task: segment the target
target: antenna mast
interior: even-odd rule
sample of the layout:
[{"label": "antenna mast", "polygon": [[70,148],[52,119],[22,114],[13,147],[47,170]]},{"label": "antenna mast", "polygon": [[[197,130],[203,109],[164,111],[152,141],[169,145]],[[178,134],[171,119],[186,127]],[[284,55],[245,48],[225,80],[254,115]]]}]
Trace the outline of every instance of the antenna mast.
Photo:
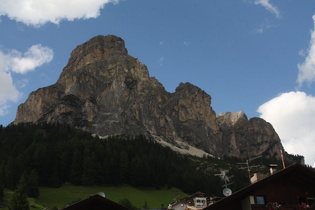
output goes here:
[{"label": "antenna mast", "polygon": [[283,167],[285,170],[286,166],[285,163],[282,149],[280,149],[280,153]]},{"label": "antenna mast", "polygon": [[219,176],[221,179],[222,180],[224,181],[224,185],[221,187],[224,187],[223,192],[224,195],[227,196],[231,195],[232,194],[232,190],[226,187],[229,185],[234,183],[233,182],[229,183],[230,179],[234,176],[233,175],[229,177],[228,175],[227,177],[228,170],[222,170],[221,168],[220,173],[221,174],[214,174],[214,176]]},{"label": "antenna mast", "polygon": [[251,180],[251,176],[250,169],[255,167],[259,167],[258,165],[252,166],[249,165],[250,162],[263,156],[260,156],[262,155],[252,158],[249,159],[245,161],[247,162],[241,163],[237,163],[240,164],[247,165],[238,169],[247,169],[248,173],[249,181]]}]

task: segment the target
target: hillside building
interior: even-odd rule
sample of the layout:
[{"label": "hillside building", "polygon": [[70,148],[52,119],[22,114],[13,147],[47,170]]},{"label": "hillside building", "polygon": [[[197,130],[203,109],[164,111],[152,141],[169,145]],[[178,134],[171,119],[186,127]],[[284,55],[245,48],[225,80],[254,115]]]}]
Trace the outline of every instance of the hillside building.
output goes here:
[{"label": "hillside building", "polygon": [[276,172],[271,175],[248,186],[204,208],[204,210],[259,210],[278,209],[284,210],[303,209],[314,209],[315,191],[315,171],[312,169],[300,164],[294,164],[284,169]]}]

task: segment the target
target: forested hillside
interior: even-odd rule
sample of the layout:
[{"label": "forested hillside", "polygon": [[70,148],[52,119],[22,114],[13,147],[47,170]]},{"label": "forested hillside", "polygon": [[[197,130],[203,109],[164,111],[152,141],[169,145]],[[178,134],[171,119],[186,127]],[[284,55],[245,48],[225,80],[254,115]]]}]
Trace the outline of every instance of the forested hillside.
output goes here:
[{"label": "forested hillside", "polygon": [[[77,185],[119,185],[128,184],[135,187],[153,187],[157,189],[164,187],[176,187],[188,193],[199,191],[221,196],[223,182],[213,174],[220,173],[220,169],[229,169],[229,174],[233,175],[231,189],[236,190],[248,184],[247,172],[239,169],[237,163],[244,161],[237,159],[219,159],[207,157],[201,158],[185,155],[181,155],[157,143],[142,136],[134,137],[122,136],[110,137],[106,140],[92,137],[90,133],[76,130],[66,125],[36,124],[19,124],[0,128],[0,179],[2,188],[13,190],[23,174],[27,174],[27,182],[34,186],[47,186],[58,187],[65,183],[71,183]],[[274,160],[260,158],[261,164],[266,164]],[[33,197],[39,196],[34,191]]]}]

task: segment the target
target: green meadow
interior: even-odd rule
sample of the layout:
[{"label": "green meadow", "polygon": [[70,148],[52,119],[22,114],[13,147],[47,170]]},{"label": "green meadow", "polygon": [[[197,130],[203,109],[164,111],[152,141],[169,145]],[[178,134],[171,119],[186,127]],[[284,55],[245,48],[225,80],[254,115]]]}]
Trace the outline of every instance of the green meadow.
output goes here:
[{"label": "green meadow", "polygon": [[[134,188],[130,186],[94,186],[92,187],[78,186],[67,184],[59,188],[40,187],[40,195],[38,199],[29,199],[32,209],[43,209],[48,206],[53,207],[61,208],[72,202],[76,202],[80,200],[84,199],[91,195],[97,194],[99,192],[103,192],[107,198],[113,201],[118,202],[123,199],[127,198],[133,205],[139,208],[143,208],[145,201],[150,208],[161,208],[162,203],[166,207],[175,200],[188,196],[177,188],[163,189],[158,190],[156,189],[151,189],[143,188],[145,189]],[[10,196],[11,192],[6,192],[7,196],[6,195],[7,200]]]}]

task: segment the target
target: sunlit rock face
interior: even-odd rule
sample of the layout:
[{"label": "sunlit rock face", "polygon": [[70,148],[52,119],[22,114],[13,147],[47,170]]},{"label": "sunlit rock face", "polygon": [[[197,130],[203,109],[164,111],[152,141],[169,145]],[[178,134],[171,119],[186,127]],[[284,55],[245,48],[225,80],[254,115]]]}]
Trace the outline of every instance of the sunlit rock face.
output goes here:
[{"label": "sunlit rock face", "polygon": [[89,131],[100,136],[116,135],[120,134],[129,135],[143,135],[160,139],[178,147],[180,142],[203,150],[217,157],[232,156],[244,158],[260,155],[279,157],[279,153],[282,146],[278,136],[270,124],[259,118],[248,119],[243,112],[219,114],[217,117],[211,106],[211,97],[201,89],[189,83],[180,83],[174,93],[167,92],[161,83],[149,75],[148,68],[137,59],[129,55],[122,38],[111,35],[106,36],[97,36],[78,46],[73,50],[67,65],[63,70],[57,82],[50,86],[39,89],[31,93],[26,101],[19,106],[14,123],[29,122],[65,123],[77,128]]},{"label": "sunlit rock face", "polygon": [[240,112],[219,114],[217,117],[217,120],[221,129],[223,133],[222,141],[224,146],[222,153],[228,156],[232,156],[244,158],[248,158],[257,156],[262,155],[266,157],[273,156],[280,158],[280,150],[284,150],[278,136],[271,124],[260,118],[253,118],[248,120],[244,112]]}]

